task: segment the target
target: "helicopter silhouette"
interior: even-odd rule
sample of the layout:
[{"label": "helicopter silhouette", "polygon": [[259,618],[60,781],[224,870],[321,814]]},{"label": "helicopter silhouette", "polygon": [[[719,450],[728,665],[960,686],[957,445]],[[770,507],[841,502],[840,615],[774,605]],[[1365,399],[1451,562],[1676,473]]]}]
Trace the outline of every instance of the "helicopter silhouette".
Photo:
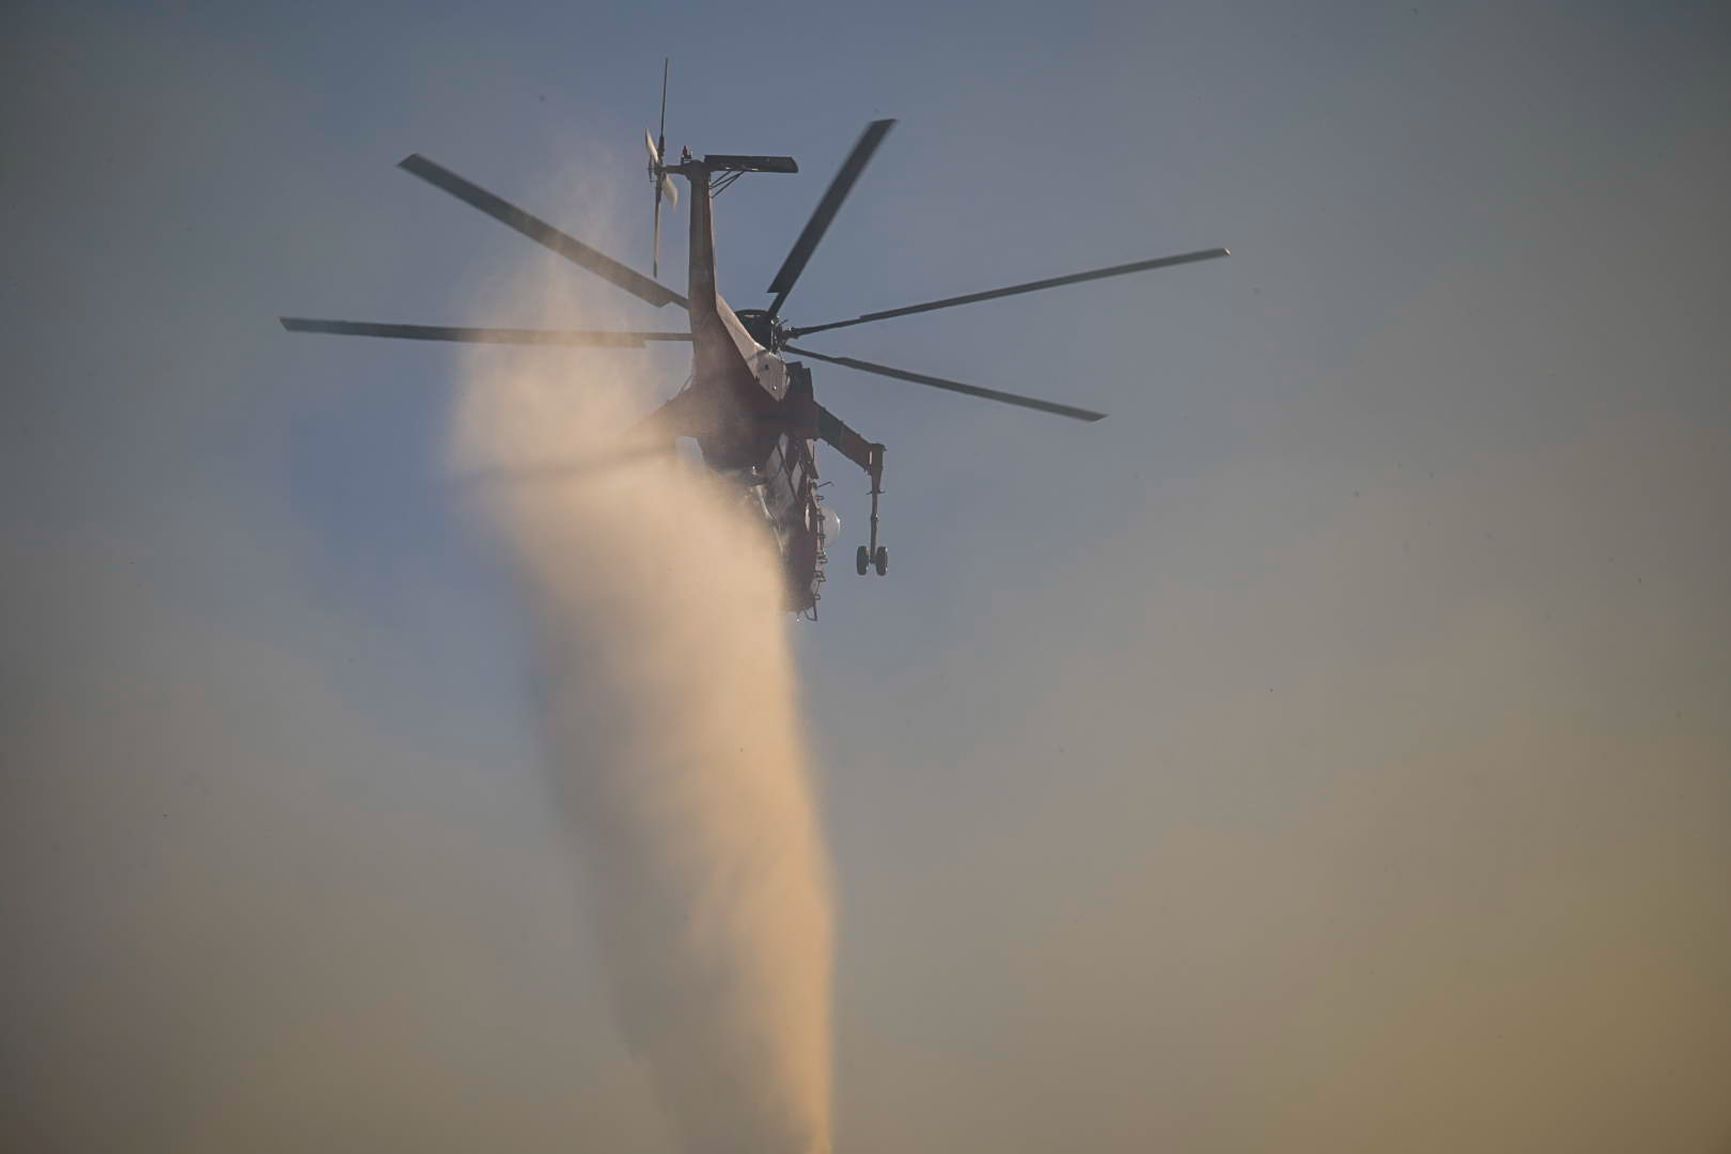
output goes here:
[{"label": "helicopter silhouette", "polygon": [[867,439],[815,399],[810,369],[798,357],[1078,421],[1099,421],[1105,413],[806,348],[792,342],[813,334],[1016,295],[1229,256],[1227,248],[1206,249],[1084,271],[807,325],[790,324],[781,316],[784,305],[839,210],[895,121],[886,119],[870,122],[828,187],[768,287],[773,299],[767,308],[733,310],[717,291],[712,219],[712,198],[746,173],[797,174],[798,164],[789,156],[689,153],[669,164],[665,152],[666,68],[664,64],[659,135],[645,138],[654,193],[652,273],[658,275],[661,204],[678,205],[677,176],[689,186],[688,292],[683,296],[420,154],[409,155],[398,166],[656,308],[676,304],[689,315],[687,329],[639,331],[519,329],[380,323],[294,317],[279,318],[288,331],[420,340],[589,347],[643,347],[656,342],[690,342],[694,355],[689,384],[624,435],[620,456],[670,450],[678,438],[695,439],[706,467],[732,482],[774,536],[781,560],[787,609],[814,618],[839,520],[823,506],[817,469],[816,444],[828,444],[870,478],[870,540],[855,551],[856,573],[888,574],[889,552],[879,539],[885,444]]}]

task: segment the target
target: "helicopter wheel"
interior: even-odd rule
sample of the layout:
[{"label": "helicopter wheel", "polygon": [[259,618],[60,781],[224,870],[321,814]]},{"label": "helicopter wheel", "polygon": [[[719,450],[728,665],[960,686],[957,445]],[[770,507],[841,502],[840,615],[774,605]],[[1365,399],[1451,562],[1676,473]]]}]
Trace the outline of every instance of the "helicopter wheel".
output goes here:
[{"label": "helicopter wheel", "polygon": [[889,559],[888,551],[886,546],[879,546],[873,559],[873,566],[880,577],[887,575]]},{"label": "helicopter wheel", "polygon": [[871,558],[866,546],[858,546],[856,557],[856,571],[859,576],[865,576],[871,563]]}]

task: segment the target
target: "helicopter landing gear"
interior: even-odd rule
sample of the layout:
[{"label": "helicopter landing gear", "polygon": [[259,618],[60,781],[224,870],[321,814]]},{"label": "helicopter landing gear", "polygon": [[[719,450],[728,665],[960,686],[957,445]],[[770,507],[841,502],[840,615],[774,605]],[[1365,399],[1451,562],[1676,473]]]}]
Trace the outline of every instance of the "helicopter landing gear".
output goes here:
[{"label": "helicopter landing gear", "polygon": [[880,576],[888,575],[888,548],[878,543],[879,521],[879,498],[883,492],[881,484],[882,478],[884,445],[871,444],[867,456],[867,470],[871,480],[870,544],[859,546],[856,553],[856,573],[863,577],[871,568]]}]

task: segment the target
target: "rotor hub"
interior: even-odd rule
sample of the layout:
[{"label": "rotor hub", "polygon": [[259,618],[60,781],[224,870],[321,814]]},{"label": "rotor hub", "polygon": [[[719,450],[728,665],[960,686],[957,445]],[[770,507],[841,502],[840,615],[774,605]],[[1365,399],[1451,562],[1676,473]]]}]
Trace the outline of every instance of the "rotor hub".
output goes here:
[{"label": "rotor hub", "polygon": [[741,309],[736,311],[736,315],[751,337],[770,352],[779,352],[785,345],[790,336],[780,317],[762,309]]}]

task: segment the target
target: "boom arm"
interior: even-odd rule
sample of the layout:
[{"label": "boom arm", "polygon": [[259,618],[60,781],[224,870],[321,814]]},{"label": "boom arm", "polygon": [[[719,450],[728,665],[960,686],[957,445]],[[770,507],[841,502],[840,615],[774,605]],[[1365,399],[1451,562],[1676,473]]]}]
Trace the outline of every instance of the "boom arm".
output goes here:
[{"label": "boom arm", "polygon": [[836,449],[871,476],[875,489],[881,482],[884,445],[870,442],[823,406],[817,405],[817,429],[819,438]]}]

